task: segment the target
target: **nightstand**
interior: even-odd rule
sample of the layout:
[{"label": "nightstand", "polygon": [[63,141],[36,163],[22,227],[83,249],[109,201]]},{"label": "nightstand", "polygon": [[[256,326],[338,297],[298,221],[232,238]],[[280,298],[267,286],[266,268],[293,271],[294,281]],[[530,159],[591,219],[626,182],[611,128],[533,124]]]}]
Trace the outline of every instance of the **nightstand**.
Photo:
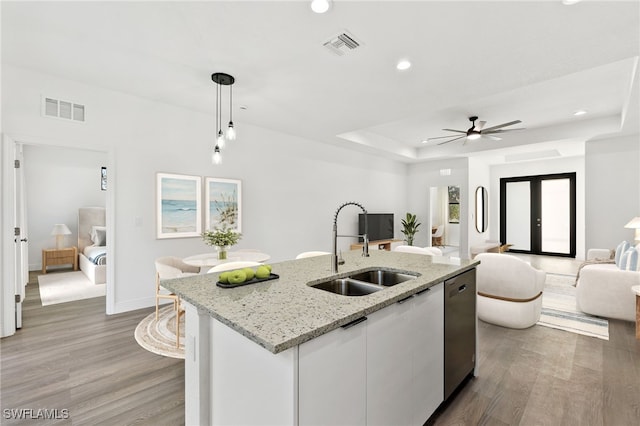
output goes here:
[{"label": "nightstand", "polygon": [[77,247],[67,247],[69,248],[55,249],[42,249],[42,274],[47,274],[46,270],[47,266],[57,265],[72,264],[74,271],[78,271],[78,262]]}]

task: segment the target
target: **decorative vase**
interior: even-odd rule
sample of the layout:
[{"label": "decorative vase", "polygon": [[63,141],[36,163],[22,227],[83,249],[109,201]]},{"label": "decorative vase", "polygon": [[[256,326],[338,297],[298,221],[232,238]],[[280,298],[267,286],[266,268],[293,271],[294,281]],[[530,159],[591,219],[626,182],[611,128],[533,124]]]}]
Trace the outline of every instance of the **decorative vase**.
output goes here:
[{"label": "decorative vase", "polygon": [[227,258],[227,252],[229,248],[229,246],[216,246],[218,260],[226,260]]}]

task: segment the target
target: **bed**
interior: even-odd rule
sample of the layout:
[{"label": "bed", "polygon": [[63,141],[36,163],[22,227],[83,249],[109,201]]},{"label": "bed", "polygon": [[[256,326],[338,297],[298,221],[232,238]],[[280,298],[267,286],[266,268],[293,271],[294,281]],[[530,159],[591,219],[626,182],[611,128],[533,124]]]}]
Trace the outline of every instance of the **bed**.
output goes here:
[{"label": "bed", "polygon": [[79,263],[80,269],[88,278],[93,284],[101,284],[106,283],[106,256],[107,252],[106,239],[106,216],[104,207],[83,207],[78,209],[78,241]]}]

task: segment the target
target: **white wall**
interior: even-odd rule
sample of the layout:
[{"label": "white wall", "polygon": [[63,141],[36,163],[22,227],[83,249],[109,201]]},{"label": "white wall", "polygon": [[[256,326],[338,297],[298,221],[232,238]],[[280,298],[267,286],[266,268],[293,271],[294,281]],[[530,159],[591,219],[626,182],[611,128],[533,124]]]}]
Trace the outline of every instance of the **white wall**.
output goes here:
[{"label": "white wall", "polygon": [[[417,215],[424,227],[416,236],[414,246],[431,246],[430,231],[432,224],[427,222],[432,209],[430,199],[431,187],[443,187],[456,185],[460,187],[460,221],[460,249],[461,257],[468,257],[468,234],[467,230],[468,224],[469,195],[468,184],[468,158],[464,158],[434,161],[409,165],[407,190],[408,210]],[[440,169],[451,169],[451,174],[447,176],[440,176]]]},{"label": "white wall", "polygon": [[66,246],[77,246],[77,213],[80,206],[105,206],[105,192],[100,190],[100,166],[106,166],[106,153],[93,151],[45,146],[26,145],[23,150],[24,156],[23,165],[26,183],[28,235],[29,241],[29,270],[41,270],[42,262],[41,249],[55,247],[55,237],[50,235],[54,224],[65,223],[73,234],[65,237]]},{"label": "white wall", "polygon": [[[494,209],[491,201],[497,194],[490,193],[491,181],[490,167],[484,159],[480,158],[469,158],[469,198],[468,221],[469,247],[485,242],[490,239],[491,225],[490,221],[486,231],[481,233],[478,232],[475,225],[475,192],[478,187],[482,186],[486,188],[488,193],[488,218],[491,219],[494,214],[498,214],[499,210]],[[499,236],[499,228],[497,231]]]},{"label": "white wall", "polygon": [[584,259],[585,253],[585,159],[581,156],[564,158],[496,165],[492,166],[490,172],[490,180],[489,197],[490,201],[489,228],[490,240],[500,240],[500,178],[575,172],[576,176],[576,259]]},{"label": "white wall", "polygon": [[613,249],[623,240],[632,241],[634,237],[634,230],[623,228],[632,218],[640,215],[640,138],[636,135],[630,137],[601,139],[587,142],[586,147],[586,206],[587,248],[608,248]]},{"label": "white wall", "polygon": [[[166,255],[186,256],[212,250],[199,238],[160,240],[155,239],[155,198],[156,172],[164,172],[241,179],[243,183],[243,238],[238,247],[257,248],[271,254],[273,262],[293,258],[298,252],[315,249],[330,250],[333,215],[340,203],[347,201],[360,201],[370,212],[393,212],[398,218],[407,212],[407,166],[401,163],[307,140],[243,123],[240,113],[235,120],[239,136],[237,142],[225,150],[224,164],[215,167],[210,162],[213,116],[2,64],[2,107],[4,131],[19,142],[92,149],[108,152],[109,188],[107,197],[113,197],[114,213],[113,263],[115,268],[113,280],[114,313],[149,306],[154,303],[154,258]],[[40,96],[53,93],[86,105],[86,123],[80,124],[45,118],[40,115]],[[357,231],[357,209],[349,207],[341,211],[339,232],[353,233]],[[346,250],[351,241],[345,239],[339,243]],[[399,218],[395,229],[399,238]]]}]

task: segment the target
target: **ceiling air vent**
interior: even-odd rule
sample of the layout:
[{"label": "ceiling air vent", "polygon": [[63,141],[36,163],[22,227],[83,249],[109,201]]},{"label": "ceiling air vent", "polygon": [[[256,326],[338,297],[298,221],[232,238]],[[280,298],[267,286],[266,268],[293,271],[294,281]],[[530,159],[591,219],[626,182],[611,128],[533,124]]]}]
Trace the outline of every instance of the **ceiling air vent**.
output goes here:
[{"label": "ceiling air vent", "polygon": [[49,117],[57,118],[79,122],[85,122],[85,106],[73,102],[55,99],[51,97],[43,97],[42,102],[43,103],[42,112],[44,116]]},{"label": "ceiling air vent", "polygon": [[354,50],[361,46],[361,42],[357,41],[354,36],[345,31],[327,41],[322,45],[333,53],[339,56],[343,56],[345,52],[349,52]]}]

